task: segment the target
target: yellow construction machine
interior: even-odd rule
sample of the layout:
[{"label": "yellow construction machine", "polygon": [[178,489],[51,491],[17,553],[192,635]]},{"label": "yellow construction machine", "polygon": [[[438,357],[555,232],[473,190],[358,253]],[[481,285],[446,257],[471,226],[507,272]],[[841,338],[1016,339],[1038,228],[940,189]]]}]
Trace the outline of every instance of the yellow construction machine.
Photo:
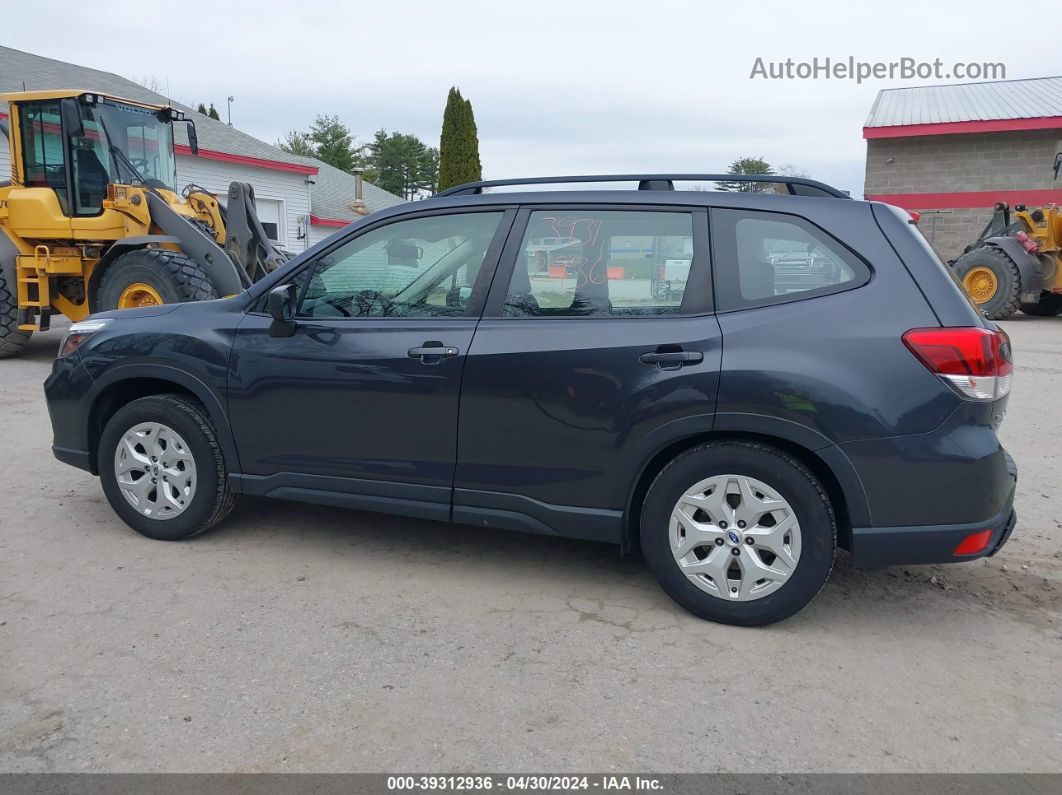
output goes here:
[{"label": "yellow construction machine", "polygon": [[187,124],[191,153],[198,154],[194,123],[176,108],[141,103],[90,91],[57,90],[0,94],[9,107],[8,123],[0,125],[9,142],[11,181],[0,181],[0,358],[18,354],[33,331],[48,329],[51,315],[60,314],[77,321],[94,312],[223,297],[237,293],[291,256],[271,244],[256,214],[252,186],[233,182],[224,200],[193,184],[178,192],[173,136],[174,124]]},{"label": "yellow construction machine", "polygon": [[[992,218],[979,237],[951,265],[966,292],[989,319],[1004,320],[1020,310],[1026,314],[1040,316],[1054,316],[1062,312],[1062,208],[1054,203],[1033,209],[1018,203],[1012,210],[1004,201],[995,205]],[[1057,153],[1054,163],[1054,178],[1057,183],[1062,175],[1062,153]]]}]

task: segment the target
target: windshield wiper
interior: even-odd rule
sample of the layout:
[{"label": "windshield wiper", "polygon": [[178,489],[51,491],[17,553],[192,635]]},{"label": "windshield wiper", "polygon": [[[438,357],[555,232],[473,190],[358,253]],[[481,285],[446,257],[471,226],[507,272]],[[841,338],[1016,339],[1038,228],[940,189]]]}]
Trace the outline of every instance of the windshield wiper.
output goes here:
[{"label": "windshield wiper", "polygon": [[103,131],[106,137],[109,151],[118,163],[119,166],[125,166],[129,173],[134,184],[138,182],[147,187],[146,179],[129,159],[126,155],[113,141],[113,139],[101,113],[99,117],[99,124]]},{"label": "windshield wiper", "polygon": [[120,166],[124,166],[129,172],[134,183],[138,182],[143,185],[147,186],[146,179],[138,170],[134,164],[130,161],[122,150],[116,144],[108,143],[109,150],[118,162]]}]

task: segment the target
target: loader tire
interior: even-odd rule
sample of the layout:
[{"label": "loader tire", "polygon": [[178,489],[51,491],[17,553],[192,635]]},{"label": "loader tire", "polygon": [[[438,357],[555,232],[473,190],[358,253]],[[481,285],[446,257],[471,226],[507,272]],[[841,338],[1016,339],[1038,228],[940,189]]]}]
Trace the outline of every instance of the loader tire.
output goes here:
[{"label": "loader tire", "polygon": [[22,350],[33,332],[19,331],[18,326],[18,314],[17,295],[15,285],[8,285],[5,276],[0,271],[0,358],[7,358],[18,355]]},{"label": "loader tire", "polygon": [[984,246],[958,257],[953,267],[960,283],[971,299],[988,319],[997,320],[1009,318],[1018,311],[1020,305],[1021,281],[1017,265],[1001,250],[993,246]]},{"label": "loader tire", "polygon": [[1062,312],[1062,294],[1052,293],[1044,293],[1038,303],[1025,303],[1021,304],[1021,311],[1025,314],[1034,316],[1053,317]]},{"label": "loader tire", "polygon": [[183,253],[165,249],[137,249],[120,255],[108,265],[100,281],[93,308],[94,312],[167,304],[218,299],[219,295],[210,279],[197,263]]}]

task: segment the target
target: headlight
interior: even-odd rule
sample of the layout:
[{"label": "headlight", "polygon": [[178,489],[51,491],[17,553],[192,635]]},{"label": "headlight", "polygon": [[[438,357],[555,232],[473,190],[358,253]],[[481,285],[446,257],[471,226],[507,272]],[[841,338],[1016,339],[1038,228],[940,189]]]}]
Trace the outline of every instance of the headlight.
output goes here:
[{"label": "headlight", "polygon": [[58,355],[60,358],[68,356],[80,348],[91,336],[111,323],[113,319],[106,318],[102,319],[91,319],[73,323],[68,329],[61,342]]}]

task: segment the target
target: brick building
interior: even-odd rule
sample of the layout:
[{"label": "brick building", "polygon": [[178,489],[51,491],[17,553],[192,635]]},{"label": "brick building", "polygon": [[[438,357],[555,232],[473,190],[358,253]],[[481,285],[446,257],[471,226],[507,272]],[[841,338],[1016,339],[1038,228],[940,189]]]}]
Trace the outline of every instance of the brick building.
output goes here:
[{"label": "brick building", "polygon": [[920,228],[944,259],[956,258],[967,244],[976,238],[991,216],[996,201],[1027,205],[1062,204],[1062,180],[1054,181],[1053,165],[1056,152],[1062,151],[1062,76],[1033,79],[883,90],[878,95],[862,132],[867,142],[865,198],[884,201],[921,213]]}]

